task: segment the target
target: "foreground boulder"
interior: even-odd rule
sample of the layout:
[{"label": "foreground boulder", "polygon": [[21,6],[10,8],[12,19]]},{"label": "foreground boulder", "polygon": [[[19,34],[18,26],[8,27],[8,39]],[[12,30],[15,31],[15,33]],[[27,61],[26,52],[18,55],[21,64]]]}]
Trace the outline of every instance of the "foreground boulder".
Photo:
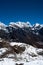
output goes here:
[{"label": "foreground boulder", "polygon": [[25,65],[23,63],[19,63],[21,64],[16,63],[16,65]]},{"label": "foreground boulder", "polygon": [[18,54],[19,53],[21,53],[25,51],[25,47],[21,47],[17,45],[14,45],[13,47],[14,51]]}]

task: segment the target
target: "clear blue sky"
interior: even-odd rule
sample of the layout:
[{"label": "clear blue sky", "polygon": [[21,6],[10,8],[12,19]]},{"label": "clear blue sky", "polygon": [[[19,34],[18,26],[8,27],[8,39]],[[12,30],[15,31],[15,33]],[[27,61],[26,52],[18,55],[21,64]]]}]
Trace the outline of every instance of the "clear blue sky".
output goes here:
[{"label": "clear blue sky", "polygon": [[31,24],[37,23],[35,22],[42,23],[43,25],[43,0],[0,0],[0,21],[5,22],[3,23],[7,24],[11,21],[16,21],[14,22],[18,21],[22,21],[27,22],[25,21],[30,21]]}]

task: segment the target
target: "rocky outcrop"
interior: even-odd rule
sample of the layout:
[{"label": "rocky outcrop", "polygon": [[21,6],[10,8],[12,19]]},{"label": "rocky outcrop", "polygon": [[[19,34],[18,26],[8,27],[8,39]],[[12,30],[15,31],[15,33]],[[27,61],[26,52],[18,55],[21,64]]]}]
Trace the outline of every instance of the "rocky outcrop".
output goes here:
[{"label": "rocky outcrop", "polygon": [[16,45],[11,46],[10,43],[12,43],[5,40],[1,40],[0,45],[0,49],[3,48],[7,48],[6,52],[2,53],[2,55],[0,55],[0,58],[2,58],[6,56],[6,55],[11,53],[15,54],[16,52],[16,54],[23,53],[25,50],[25,46],[20,45],[22,46],[19,45],[19,46],[15,44]]}]

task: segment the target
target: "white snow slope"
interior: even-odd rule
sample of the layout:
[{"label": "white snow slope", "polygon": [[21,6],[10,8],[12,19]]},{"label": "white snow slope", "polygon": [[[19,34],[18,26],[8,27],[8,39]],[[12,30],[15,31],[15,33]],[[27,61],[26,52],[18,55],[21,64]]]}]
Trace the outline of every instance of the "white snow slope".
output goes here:
[{"label": "white snow slope", "polygon": [[[29,64],[34,65],[43,65],[43,55],[42,51],[43,53],[43,49],[39,49],[34,47],[24,43],[22,43],[13,42],[9,44],[12,46],[16,45],[20,46],[24,46],[26,48],[24,52],[23,53],[15,54],[17,55],[13,54],[8,54],[8,57],[2,58],[0,60],[0,65],[16,65],[16,63],[20,64],[21,63],[24,65],[31,65]],[[9,49],[4,48],[1,48],[0,50],[0,54],[5,53],[3,52],[7,52],[5,51]],[[42,53],[42,54],[38,54],[41,53]],[[11,59],[11,57],[12,57],[12,58]],[[13,57],[14,57],[14,58],[13,59]]]}]

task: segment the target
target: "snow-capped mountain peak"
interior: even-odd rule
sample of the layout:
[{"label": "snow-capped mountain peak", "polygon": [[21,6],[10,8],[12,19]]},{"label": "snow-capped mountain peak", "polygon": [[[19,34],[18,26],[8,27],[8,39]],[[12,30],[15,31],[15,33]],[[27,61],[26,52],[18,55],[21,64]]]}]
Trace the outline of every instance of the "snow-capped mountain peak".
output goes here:
[{"label": "snow-capped mountain peak", "polygon": [[6,30],[4,29],[6,29],[7,25],[3,24],[5,23],[0,22],[0,29]]},{"label": "snow-capped mountain peak", "polygon": [[11,26],[15,27],[16,26],[21,28],[26,27],[31,27],[31,24],[28,22],[19,22],[21,21],[14,23],[16,22],[10,22],[9,26]]},{"label": "snow-capped mountain peak", "polygon": [[41,26],[39,25],[41,24],[37,23],[33,25],[35,28]]}]

